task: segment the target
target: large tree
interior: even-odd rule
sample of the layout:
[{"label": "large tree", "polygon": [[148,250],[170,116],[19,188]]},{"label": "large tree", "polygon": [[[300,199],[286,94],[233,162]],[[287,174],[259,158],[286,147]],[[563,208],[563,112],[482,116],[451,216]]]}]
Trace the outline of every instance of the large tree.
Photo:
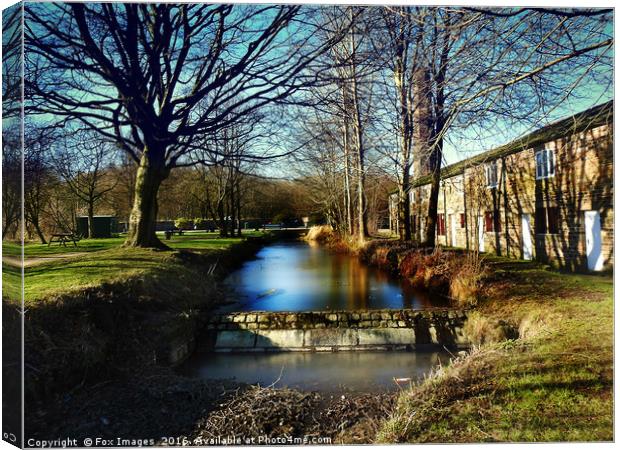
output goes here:
[{"label": "large tree", "polygon": [[134,200],[126,246],[162,246],[155,234],[158,189],[173,168],[184,164],[202,136],[211,134],[238,121],[265,105],[282,100],[314,80],[312,72],[305,69],[340,37],[336,33],[328,41],[318,41],[310,16],[313,8],[279,5],[153,4],[89,3],[42,3],[28,5],[26,9],[26,87],[28,113],[41,115],[41,120],[49,119],[50,115],[78,122],[117,143],[139,166],[136,177]]}]

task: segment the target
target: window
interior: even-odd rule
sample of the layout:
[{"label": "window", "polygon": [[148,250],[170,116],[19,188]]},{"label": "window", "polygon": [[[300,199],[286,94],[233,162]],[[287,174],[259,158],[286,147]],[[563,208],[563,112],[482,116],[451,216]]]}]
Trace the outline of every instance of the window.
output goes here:
[{"label": "window", "polygon": [[487,187],[492,188],[493,188],[497,187],[498,181],[497,161],[494,161],[486,165],[486,175]]},{"label": "window", "polygon": [[437,219],[437,231],[438,235],[445,235],[445,218],[444,214],[438,214]]},{"label": "window", "polygon": [[500,220],[499,211],[490,212],[492,211],[486,211],[485,214],[485,232],[501,232],[501,224]]},{"label": "window", "polygon": [[549,149],[544,149],[539,151],[535,153],[536,163],[536,179],[543,179],[553,177],[555,174],[555,158],[553,150]]},{"label": "window", "polygon": [[460,213],[460,228],[465,228],[465,215],[464,213]]},{"label": "window", "polygon": [[537,234],[555,234],[559,233],[559,227],[560,221],[559,212],[559,208],[553,207],[545,208],[541,207],[536,209],[536,222],[535,226]]},{"label": "window", "polygon": [[410,204],[414,204],[415,202],[415,192],[412,188],[409,192],[409,200]]}]

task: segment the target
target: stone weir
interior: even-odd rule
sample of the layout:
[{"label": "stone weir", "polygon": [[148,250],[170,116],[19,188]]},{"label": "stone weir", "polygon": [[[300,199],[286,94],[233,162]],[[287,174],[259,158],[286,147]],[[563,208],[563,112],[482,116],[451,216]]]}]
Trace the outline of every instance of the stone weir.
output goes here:
[{"label": "stone weir", "polygon": [[236,351],[337,351],[362,350],[411,350],[433,347],[466,348],[469,344],[462,328],[467,317],[467,311],[454,309],[441,309],[423,310],[399,309],[395,310],[294,312],[243,312],[231,313],[211,317],[207,326],[208,330],[207,348],[202,349],[219,352]]}]

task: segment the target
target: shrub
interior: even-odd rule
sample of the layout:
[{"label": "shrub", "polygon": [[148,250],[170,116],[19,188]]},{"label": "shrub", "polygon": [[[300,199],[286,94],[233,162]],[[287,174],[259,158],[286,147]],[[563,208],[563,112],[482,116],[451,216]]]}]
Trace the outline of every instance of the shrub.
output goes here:
[{"label": "shrub", "polygon": [[405,253],[399,265],[399,269],[402,276],[408,279],[416,278],[419,274],[420,270],[424,267],[424,255],[420,251],[414,250]]},{"label": "shrub", "polygon": [[[427,249],[418,249],[401,252],[401,256],[398,265],[398,271],[400,275],[409,280],[414,287],[429,289],[449,296],[460,306],[472,306],[477,303],[482,287],[482,280],[485,274],[484,266],[477,255],[469,254],[465,256],[454,252],[446,251],[436,248],[430,254]],[[391,259],[389,251],[385,259]]]},{"label": "shrub", "polygon": [[472,344],[477,345],[496,343],[509,339],[514,339],[519,336],[515,329],[507,323],[496,319],[491,319],[483,315],[477,311],[473,311],[468,314],[468,318],[464,325],[464,333]]},{"label": "shrub", "polygon": [[177,218],[175,221],[175,227],[179,229],[189,229],[193,228],[193,224],[191,220],[186,218]]},{"label": "shrub", "polygon": [[477,254],[468,254],[464,257],[458,258],[456,269],[451,277],[449,292],[450,297],[460,306],[475,306],[477,303],[481,294],[482,286],[482,281],[486,273],[482,260]]},{"label": "shrub", "polygon": [[556,314],[548,314],[547,312],[539,310],[532,310],[520,320],[518,329],[519,337],[523,339],[530,339],[536,337],[542,332],[550,329],[562,318]]},{"label": "shrub", "polygon": [[314,226],[310,228],[305,238],[307,241],[326,242],[334,238],[334,231],[332,227],[328,225],[320,225],[318,226]]}]

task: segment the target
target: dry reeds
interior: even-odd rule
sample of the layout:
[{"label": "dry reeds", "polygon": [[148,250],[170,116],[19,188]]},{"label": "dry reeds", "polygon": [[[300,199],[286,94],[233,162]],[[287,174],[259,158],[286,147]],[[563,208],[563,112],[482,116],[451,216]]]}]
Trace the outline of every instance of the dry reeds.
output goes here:
[{"label": "dry reeds", "polygon": [[327,242],[333,239],[334,235],[334,231],[332,227],[328,225],[320,225],[311,227],[305,237],[305,240],[309,241],[313,241],[323,243]]}]

